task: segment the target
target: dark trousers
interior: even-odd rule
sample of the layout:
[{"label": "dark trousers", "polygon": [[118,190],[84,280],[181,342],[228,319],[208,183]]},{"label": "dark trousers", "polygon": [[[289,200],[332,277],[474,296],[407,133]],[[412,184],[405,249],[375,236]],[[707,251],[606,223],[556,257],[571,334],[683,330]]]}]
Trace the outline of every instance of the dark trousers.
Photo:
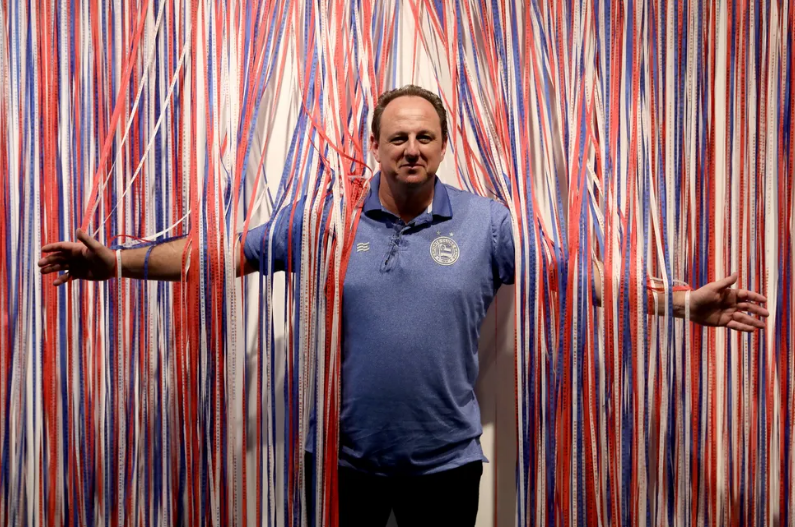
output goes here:
[{"label": "dark trousers", "polygon": [[[474,527],[478,511],[479,486],[482,473],[482,462],[478,461],[448,471],[422,476],[402,476],[392,477],[374,476],[343,467],[339,467],[339,510],[341,527],[382,527],[386,525],[391,511],[394,510],[398,525],[402,527],[446,526],[455,527]],[[312,470],[312,456],[307,454],[307,473]],[[311,515],[309,525],[314,523]],[[307,482],[315,480],[309,476]]]}]

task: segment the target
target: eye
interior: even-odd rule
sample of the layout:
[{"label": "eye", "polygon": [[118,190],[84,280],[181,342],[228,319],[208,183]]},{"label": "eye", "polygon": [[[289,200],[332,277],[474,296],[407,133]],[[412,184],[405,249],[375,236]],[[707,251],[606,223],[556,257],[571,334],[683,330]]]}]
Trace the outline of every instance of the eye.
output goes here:
[{"label": "eye", "polygon": [[405,136],[398,136],[394,137],[389,141],[393,144],[400,144],[404,143],[406,139]]},{"label": "eye", "polygon": [[422,135],[418,137],[419,142],[424,143],[422,144],[427,144],[431,142],[432,142],[433,138],[427,135]]}]

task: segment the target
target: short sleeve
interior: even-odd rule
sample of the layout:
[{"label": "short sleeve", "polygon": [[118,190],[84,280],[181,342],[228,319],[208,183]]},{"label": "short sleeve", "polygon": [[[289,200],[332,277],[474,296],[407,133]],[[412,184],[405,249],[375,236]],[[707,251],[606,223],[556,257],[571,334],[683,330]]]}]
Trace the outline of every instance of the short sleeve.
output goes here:
[{"label": "short sleeve", "polygon": [[[270,247],[274,271],[286,271],[288,254],[287,246],[291,231],[292,257],[294,264],[298,261],[300,253],[303,218],[304,199],[296,204],[293,214],[293,206],[288,206],[280,209],[270,221],[248,231],[244,247],[244,256],[251,266],[267,274],[270,270],[268,252]],[[270,244],[268,239],[270,233]]]},{"label": "short sleeve", "polygon": [[509,211],[505,206],[498,202],[492,200],[491,207],[492,251],[492,264],[494,280],[496,284],[513,284],[515,277],[515,251],[512,222]]}]

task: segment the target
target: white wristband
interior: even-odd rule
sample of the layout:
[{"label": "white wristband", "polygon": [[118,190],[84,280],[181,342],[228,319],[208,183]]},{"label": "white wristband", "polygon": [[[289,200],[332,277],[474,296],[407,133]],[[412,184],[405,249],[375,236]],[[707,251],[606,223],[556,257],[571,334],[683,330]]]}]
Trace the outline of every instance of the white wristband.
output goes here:
[{"label": "white wristband", "polygon": [[120,279],[121,277],[122,279],[122,262],[121,249],[117,249],[115,252],[116,262],[116,278]]}]

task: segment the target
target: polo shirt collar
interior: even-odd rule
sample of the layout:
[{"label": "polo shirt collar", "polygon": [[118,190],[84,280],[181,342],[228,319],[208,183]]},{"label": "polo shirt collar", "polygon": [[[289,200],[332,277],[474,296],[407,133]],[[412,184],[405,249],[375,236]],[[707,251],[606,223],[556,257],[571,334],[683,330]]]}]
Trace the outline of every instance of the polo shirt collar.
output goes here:
[{"label": "polo shirt collar", "polygon": [[[452,218],[453,214],[449,196],[446,187],[437,176],[435,176],[434,193],[431,209],[431,214],[436,217],[445,218]],[[363,213],[369,215],[374,212],[384,212],[389,214],[393,214],[383,207],[379,197],[379,192],[381,175],[380,171],[370,180],[370,190],[363,206]]]}]

